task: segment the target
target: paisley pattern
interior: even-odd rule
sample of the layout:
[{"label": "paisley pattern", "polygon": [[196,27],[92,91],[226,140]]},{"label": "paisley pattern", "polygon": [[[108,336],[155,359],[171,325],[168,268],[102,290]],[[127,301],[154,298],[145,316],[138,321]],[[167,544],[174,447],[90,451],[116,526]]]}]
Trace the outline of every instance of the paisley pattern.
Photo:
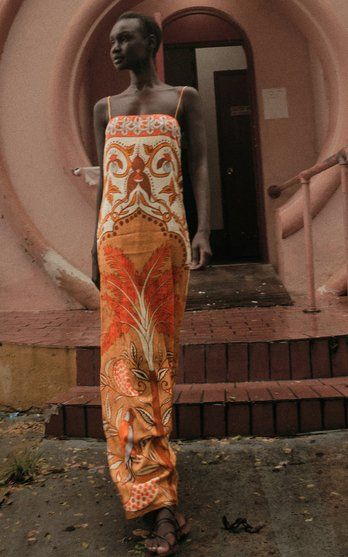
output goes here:
[{"label": "paisley pattern", "polygon": [[98,260],[100,272],[101,325],[101,357],[100,388],[102,403],[103,425],[107,443],[107,455],[110,473],[121,499],[126,518],[137,517],[160,507],[177,503],[177,485],[176,456],[170,445],[169,436],[172,429],[173,389],[178,358],[179,332],[184,313],[188,284],[191,253],[183,199],[180,153],[180,128],[177,120],[168,114],[111,117],[106,129],[103,167],[104,173],[104,185],[97,230]]}]

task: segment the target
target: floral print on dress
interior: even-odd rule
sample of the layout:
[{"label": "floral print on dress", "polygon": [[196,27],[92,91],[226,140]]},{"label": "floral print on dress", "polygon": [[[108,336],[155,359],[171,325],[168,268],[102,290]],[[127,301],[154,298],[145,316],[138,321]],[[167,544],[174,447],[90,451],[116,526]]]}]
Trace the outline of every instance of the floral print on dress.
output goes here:
[{"label": "floral print on dress", "polygon": [[140,516],[156,508],[177,503],[178,475],[176,469],[176,457],[169,440],[173,425],[173,393],[179,346],[179,333],[184,313],[189,275],[190,248],[183,199],[179,124],[173,117],[164,115],[144,115],[140,118],[130,116],[111,119],[107,127],[104,157],[104,190],[97,230],[98,260],[100,272],[101,346],[100,390],[102,405],[103,426],[107,444],[107,457],[111,477],[120,494],[126,518]]},{"label": "floral print on dress", "polygon": [[135,484],[132,486],[130,499],[128,501],[125,505],[125,508],[127,511],[134,512],[138,511],[146,507],[152,503],[155,499],[158,493],[159,489],[157,483],[157,478],[153,478],[148,481],[141,484]]}]

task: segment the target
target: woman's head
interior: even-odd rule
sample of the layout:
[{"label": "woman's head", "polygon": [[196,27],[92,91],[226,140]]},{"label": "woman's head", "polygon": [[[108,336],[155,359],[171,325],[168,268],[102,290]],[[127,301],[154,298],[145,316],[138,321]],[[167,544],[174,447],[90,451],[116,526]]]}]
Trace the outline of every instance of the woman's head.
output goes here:
[{"label": "woman's head", "polygon": [[131,65],[149,58],[154,58],[160,46],[162,39],[162,33],[161,29],[155,20],[151,17],[135,12],[124,12],[117,20],[110,33],[111,49],[111,56],[115,64],[118,69],[126,69]]}]

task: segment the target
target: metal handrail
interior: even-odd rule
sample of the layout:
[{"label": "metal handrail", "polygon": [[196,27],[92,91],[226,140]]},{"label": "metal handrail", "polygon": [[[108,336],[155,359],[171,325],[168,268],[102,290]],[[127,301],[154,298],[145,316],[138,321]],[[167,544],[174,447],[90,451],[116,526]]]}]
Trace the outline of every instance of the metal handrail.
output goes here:
[{"label": "metal handrail", "polygon": [[308,306],[304,311],[308,313],[315,313],[320,311],[317,306],[316,298],[314,272],[313,238],[312,227],[312,217],[310,209],[310,181],[312,177],[336,165],[340,165],[342,191],[343,197],[343,213],[345,236],[345,243],[347,287],[348,292],[348,148],[345,146],[336,153],[323,161],[299,173],[294,177],[279,185],[273,185],[268,188],[268,193],[271,198],[278,198],[285,189],[299,182],[303,188],[303,216],[306,258]]}]

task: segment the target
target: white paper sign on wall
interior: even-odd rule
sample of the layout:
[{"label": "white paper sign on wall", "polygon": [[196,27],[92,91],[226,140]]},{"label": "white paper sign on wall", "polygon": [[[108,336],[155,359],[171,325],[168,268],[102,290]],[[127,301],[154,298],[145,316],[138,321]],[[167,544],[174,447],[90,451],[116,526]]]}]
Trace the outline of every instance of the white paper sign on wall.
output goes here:
[{"label": "white paper sign on wall", "polygon": [[263,102],[264,110],[264,119],[272,119],[289,118],[287,99],[287,93],[286,88],[271,88],[269,89],[262,89]]}]

